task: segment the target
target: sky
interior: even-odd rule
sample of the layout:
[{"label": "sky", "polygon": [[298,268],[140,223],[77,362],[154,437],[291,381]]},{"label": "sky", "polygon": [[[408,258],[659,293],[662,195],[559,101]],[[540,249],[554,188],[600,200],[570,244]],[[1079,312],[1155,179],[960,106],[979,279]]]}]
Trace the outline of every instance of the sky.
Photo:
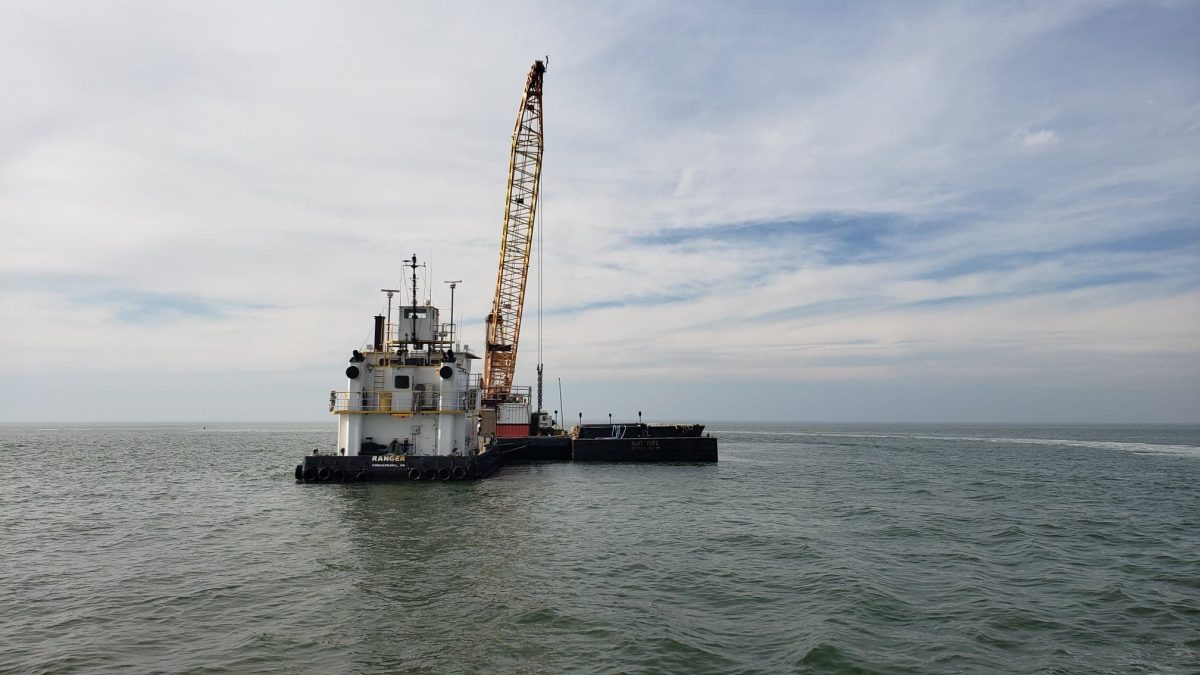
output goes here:
[{"label": "sky", "polygon": [[1023,423],[1200,423],[1200,4],[1193,2],[693,2],[3,2],[0,6],[0,421],[328,421],[328,391],[343,388],[347,355],[370,339],[372,317],[385,306],[380,289],[402,283],[401,261],[415,253],[425,263],[421,291],[446,308],[446,280],[462,280],[454,297],[465,343],[480,345],[495,282],[510,138],[525,75],[534,60],[549,54],[539,246],[530,279],[516,379],[532,386],[541,330],[547,406],[568,418],[720,421]]}]

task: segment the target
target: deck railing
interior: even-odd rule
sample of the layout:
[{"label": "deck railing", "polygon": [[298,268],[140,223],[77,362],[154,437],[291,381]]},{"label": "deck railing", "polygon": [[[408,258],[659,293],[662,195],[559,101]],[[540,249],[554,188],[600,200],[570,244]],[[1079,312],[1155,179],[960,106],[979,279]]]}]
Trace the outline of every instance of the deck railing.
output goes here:
[{"label": "deck railing", "polygon": [[357,392],[347,391],[331,391],[329,403],[331,413],[364,413],[409,414],[428,412],[463,412],[474,408],[478,388],[461,390],[423,391],[377,391],[369,390]]}]

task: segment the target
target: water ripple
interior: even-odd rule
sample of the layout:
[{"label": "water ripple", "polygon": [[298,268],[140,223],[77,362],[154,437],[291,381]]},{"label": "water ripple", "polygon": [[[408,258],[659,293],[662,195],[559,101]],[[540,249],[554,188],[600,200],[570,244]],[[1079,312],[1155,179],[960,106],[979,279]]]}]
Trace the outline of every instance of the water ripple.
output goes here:
[{"label": "water ripple", "polygon": [[723,673],[1192,672],[1200,659],[1200,505],[1197,430],[1190,428],[869,428],[736,425],[722,431],[722,461],[715,466],[541,465],[510,467],[486,482],[441,485],[294,485],[289,476],[299,454],[334,442],[324,426],[3,427],[0,457],[34,456],[0,484],[0,584],[0,671],[27,672],[678,672]]}]

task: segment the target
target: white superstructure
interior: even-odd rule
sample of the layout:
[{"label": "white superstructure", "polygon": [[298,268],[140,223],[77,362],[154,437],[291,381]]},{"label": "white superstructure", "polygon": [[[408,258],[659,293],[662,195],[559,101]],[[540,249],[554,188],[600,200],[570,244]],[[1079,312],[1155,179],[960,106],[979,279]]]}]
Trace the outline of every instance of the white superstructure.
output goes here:
[{"label": "white superstructure", "polygon": [[413,268],[411,302],[393,309],[390,302],[394,290],[387,290],[389,299],[387,316],[375,316],[373,343],[353,352],[346,373],[346,389],[330,391],[329,409],[338,416],[338,449],[344,455],[467,456],[479,453],[478,433],[481,398],[480,375],[471,375],[471,362],[479,358],[457,343],[453,320],[442,322],[438,308],[428,302],[417,304],[416,257],[404,264]]}]

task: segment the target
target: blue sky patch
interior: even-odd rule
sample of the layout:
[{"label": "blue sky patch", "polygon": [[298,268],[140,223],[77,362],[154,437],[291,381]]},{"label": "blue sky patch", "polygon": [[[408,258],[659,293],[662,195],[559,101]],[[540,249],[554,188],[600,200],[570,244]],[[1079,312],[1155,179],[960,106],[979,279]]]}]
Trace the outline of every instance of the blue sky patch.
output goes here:
[{"label": "blue sky patch", "polygon": [[166,293],[118,290],[92,297],[91,301],[111,306],[116,318],[122,322],[138,324],[159,323],[182,319],[221,320],[231,318],[232,314],[241,310],[257,311],[279,309],[279,305],[236,301],[179,293]]},{"label": "blue sky patch", "polygon": [[893,308],[909,308],[936,307],[954,305],[975,305],[1024,297],[1066,292],[1095,287],[1141,283],[1160,280],[1164,275],[1147,272],[1130,271],[1082,277],[1020,289],[988,293],[956,295],[897,304]]},{"label": "blue sky patch", "polygon": [[620,298],[607,300],[588,302],[577,305],[564,306],[545,310],[545,315],[558,316],[576,314],[592,311],[599,310],[632,306],[649,306],[667,304],[687,301],[700,297],[703,293],[678,293],[674,294],[664,293]]},{"label": "blue sky patch", "polygon": [[1142,254],[1172,251],[1200,245],[1200,227],[1186,227],[1155,230],[1063,248],[1044,250],[1014,251],[970,257],[936,268],[916,278],[930,280],[942,280],[984,272],[1014,270],[1048,261],[1088,256],[1100,253],[1121,254]]},{"label": "blue sky patch", "polygon": [[803,218],[723,224],[690,228],[668,228],[631,238],[634,244],[652,246],[673,246],[704,242],[774,246],[795,245],[807,247],[811,252],[830,264],[840,264],[878,259],[895,249],[895,241],[902,232],[906,240],[942,229],[916,223],[904,216],[886,213],[826,213]]},{"label": "blue sky patch", "polygon": [[111,308],[116,318],[122,322],[139,324],[154,323],[182,318],[219,319],[225,317],[227,304],[219,301],[186,294],[115,290],[87,298],[87,302],[107,306]]},{"label": "blue sky patch", "polygon": [[771,322],[792,319],[869,310],[886,304],[886,299],[881,296],[862,296],[802,304],[749,317],[747,321],[760,322]]}]

